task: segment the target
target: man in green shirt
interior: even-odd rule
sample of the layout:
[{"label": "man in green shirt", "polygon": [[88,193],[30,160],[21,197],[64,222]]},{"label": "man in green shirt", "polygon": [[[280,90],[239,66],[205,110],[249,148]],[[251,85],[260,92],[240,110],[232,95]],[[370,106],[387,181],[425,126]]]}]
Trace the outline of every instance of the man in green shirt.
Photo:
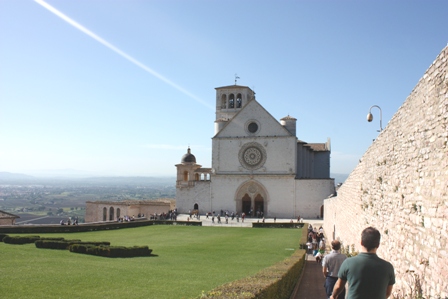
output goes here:
[{"label": "man in green shirt", "polygon": [[354,257],[346,259],[342,264],[338,273],[338,279],[334,287],[332,295],[329,299],[337,299],[339,294],[342,292],[347,281],[348,281],[348,288],[347,299],[386,299],[391,295],[393,286],[395,283],[395,276],[392,264],[378,257],[376,252],[380,244],[380,240],[381,236],[379,231],[371,226],[363,230],[361,237],[361,253]]}]

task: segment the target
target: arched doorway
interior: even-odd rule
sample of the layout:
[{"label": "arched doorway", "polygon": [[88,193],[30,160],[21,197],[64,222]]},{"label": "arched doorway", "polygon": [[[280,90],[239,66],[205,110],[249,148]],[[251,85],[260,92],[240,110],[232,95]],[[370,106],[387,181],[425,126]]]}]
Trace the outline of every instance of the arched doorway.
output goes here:
[{"label": "arched doorway", "polygon": [[250,197],[247,193],[243,196],[242,201],[242,212],[243,212],[247,215],[249,215],[251,207],[251,199]]},{"label": "arched doorway", "polygon": [[107,209],[105,206],[103,209],[103,221],[107,221]]},{"label": "arched doorway", "polygon": [[254,200],[254,204],[255,208],[254,210],[255,214],[256,215],[261,218],[262,217],[263,217],[265,212],[264,211],[264,198],[259,194],[257,194]]},{"label": "arched doorway", "polygon": [[198,210],[198,203],[195,203],[194,206],[193,210],[194,208],[194,210]]},{"label": "arched doorway", "polygon": [[112,221],[114,220],[114,209],[115,208],[111,207],[110,207],[109,211],[110,209],[109,220]]},{"label": "arched doorway", "polygon": [[117,219],[120,218],[120,214],[121,212],[120,208],[117,208],[116,212],[117,214]]},{"label": "arched doorway", "polygon": [[239,214],[244,212],[247,216],[256,216],[258,211],[263,212],[264,216],[267,216],[269,198],[266,190],[263,185],[259,182],[254,180],[250,180],[242,184],[237,190],[235,196],[236,210]]}]

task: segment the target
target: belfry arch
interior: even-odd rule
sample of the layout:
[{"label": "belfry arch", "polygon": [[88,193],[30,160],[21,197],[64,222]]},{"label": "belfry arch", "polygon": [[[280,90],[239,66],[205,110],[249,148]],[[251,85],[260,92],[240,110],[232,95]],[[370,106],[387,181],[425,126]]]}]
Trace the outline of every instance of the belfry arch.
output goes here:
[{"label": "belfry arch", "polygon": [[[269,197],[265,187],[261,183],[253,180],[241,184],[237,191],[235,196],[236,210],[238,214],[244,213],[249,216],[256,216],[257,211],[262,212],[266,216],[268,212],[268,207]],[[249,212],[252,211],[252,213]]]}]

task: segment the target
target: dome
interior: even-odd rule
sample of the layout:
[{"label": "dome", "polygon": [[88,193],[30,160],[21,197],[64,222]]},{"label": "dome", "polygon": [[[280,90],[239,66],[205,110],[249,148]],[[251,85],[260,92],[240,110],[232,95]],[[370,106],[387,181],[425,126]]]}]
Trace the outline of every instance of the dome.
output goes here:
[{"label": "dome", "polygon": [[184,155],[182,157],[181,163],[196,163],[196,159],[194,155],[190,153],[192,152],[191,151],[189,147],[188,148],[187,153]]}]

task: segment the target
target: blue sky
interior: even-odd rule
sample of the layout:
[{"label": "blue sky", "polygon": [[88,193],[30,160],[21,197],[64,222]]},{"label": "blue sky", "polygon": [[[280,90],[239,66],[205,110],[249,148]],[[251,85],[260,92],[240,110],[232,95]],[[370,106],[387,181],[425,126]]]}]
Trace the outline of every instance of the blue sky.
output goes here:
[{"label": "blue sky", "polygon": [[190,145],[199,165],[211,167],[211,139],[214,135],[215,105],[215,87],[234,84],[235,73],[239,76],[238,84],[254,88],[259,102],[278,120],[287,115],[297,118],[297,137],[312,144],[332,138],[331,173],[350,173],[378,134],[380,117],[378,108],[371,109],[375,119],[370,124],[365,119],[371,105],[381,106],[383,129],[397,111],[427,69],[448,42],[448,1],[354,1],[182,0],[72,0],[0,0],[0,171],[34,174],[50,171],[55,173],[70,170],[89,175],[139,175],[176,176],[175,166]]}]

